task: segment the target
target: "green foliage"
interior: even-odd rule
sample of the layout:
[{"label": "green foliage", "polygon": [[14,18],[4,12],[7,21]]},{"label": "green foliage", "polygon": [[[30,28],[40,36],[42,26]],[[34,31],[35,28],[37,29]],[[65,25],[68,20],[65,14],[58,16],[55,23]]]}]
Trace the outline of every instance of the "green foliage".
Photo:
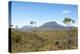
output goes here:
[{"label": "green foliage", "polygon": [[67,17],[65,17],[64,21],[63,19],[63,23],[64,23],[69,26],[71,24],[76,22],[72,19]]},{"label": "green foliage", "polygon": [[71,19],[66,17],[63,21],[65,23],[71,22]]}]

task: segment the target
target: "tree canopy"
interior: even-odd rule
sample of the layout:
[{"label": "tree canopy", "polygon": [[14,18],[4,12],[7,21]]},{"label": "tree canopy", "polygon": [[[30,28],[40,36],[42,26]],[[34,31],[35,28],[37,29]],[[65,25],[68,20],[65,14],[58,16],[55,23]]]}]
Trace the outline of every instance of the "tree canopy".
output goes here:
[{"label": "tree canopy", "polygon": [[73,23],[75,23],[75,21],[73,19],[66,17],[65,18],[63,21],[63,23],[69,26]]}]

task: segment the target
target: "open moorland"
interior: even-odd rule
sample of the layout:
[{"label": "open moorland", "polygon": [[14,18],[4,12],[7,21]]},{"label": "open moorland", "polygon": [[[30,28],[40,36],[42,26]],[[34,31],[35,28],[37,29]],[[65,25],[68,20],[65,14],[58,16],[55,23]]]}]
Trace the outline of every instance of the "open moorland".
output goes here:
[{"label": "open moorland", "polygon": [[78,47],[78,41],[76,40],[78,40],[77,36],[78,37],[77,33],[78,35],[78,31],[76,30],[72,30],[67,32],[66,30],[61,30],[47,31],[37,31],[37,30],[29,32],[24,32],[16,30],[12,31],[11,32],[11,43],[12,47],[11,45],[12,50],[11,48],[12,52],[24,52],[39,51],[45,51],[60,50],[75,49],[79,48]]}]

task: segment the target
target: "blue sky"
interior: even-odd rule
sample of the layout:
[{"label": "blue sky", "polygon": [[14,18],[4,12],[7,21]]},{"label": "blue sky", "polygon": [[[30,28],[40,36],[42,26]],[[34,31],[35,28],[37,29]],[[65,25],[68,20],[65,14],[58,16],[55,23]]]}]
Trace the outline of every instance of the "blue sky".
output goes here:
[{"label": "blue sky", "polygon": [[13,0],[12,4],[11,8],[12,6],[11,13],[12,13],[11,17],[12,21],[12,25],[20,27],[27,25],[31,26],[30,23],[30,21],[36,21],[36,23],[37,21],[36,26],[39,26],[47,22],[54,21],[55,21],[59,24],[64,25],[64,23],[62,22],[65,17],[69,17],[74,20],[75,20],[76,23],[72,25],[77,26],[79,25],[77,25],[78,17],[78,6],[76,5],[60,4],[56,4],[44,3],[40,3],[28,2],[24,2],[14,1]]}]

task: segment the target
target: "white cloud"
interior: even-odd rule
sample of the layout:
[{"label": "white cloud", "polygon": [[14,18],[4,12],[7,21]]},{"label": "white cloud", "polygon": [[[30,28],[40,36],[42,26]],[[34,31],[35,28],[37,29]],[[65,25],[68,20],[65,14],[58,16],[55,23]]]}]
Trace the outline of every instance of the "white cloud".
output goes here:
[{"label": "white cloud", "polygon": [[71,12],[68,10],[63,10],[62,13],[63,13],[67,14]]}]

